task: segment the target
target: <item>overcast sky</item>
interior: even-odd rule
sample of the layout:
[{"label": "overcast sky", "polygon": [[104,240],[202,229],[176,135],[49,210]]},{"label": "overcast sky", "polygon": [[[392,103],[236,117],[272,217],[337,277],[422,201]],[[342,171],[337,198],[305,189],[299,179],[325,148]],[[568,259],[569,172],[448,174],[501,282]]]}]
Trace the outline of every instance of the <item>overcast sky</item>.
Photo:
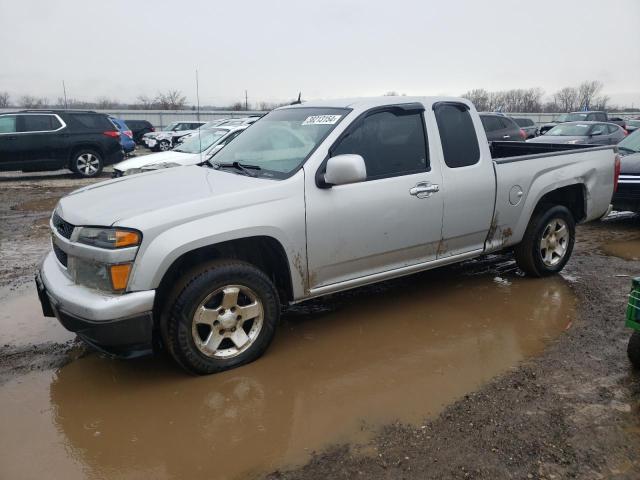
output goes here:
[{"label": "overcast sky", "polygon": [[358,0],[278,1],[262,0],[190,1],[0,0],[0,91],[8,91],[14,99],[26,93],[55,99],[62,95],[61,81],[65,80],[69,97],[90,101],[102,95],[132,103],[139,94],[153,95],[160,90],[179,89],[195,103],[195,68],[199,70],[201,104],[228,104],[242,99],[247,88],[250,102],[288,100],[301,90],[305,99],[377,95],[393,90],[411,95],[458,95],[470,89],[482,87],[491,90],[540,86],[548,93],[587,80],[601,80],[613,104],[640,104],[640,0]]}]

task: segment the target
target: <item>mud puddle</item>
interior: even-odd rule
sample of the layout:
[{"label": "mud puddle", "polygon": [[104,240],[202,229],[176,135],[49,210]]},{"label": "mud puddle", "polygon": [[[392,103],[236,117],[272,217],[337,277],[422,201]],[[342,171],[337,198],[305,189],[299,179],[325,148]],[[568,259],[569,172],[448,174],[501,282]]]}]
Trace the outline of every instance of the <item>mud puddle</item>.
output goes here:
[{"label": "mud puddle", "polygon": [[9,296],[5,289],[0,289],[0,298],[4,299],[0,311],[0,345],[8,345],[20,347],[48,343],[63,343],[75,338],[75,334],[68,331],[54,318],[43,316],[42,311],[34,284],[24,287],[14,292]]},{"label": "mud puddle", "polygon": [[562,278],[528,279],[503,274],[497,279],[490,275],[444,279],[436,275],[413,276],[384,288],[373,287],[322,302],[299,306],[287,314],[272,346],[262,359],[235,370],[208,377],[188,377],[163,358],[124,362],[88,355],[56,371],[31,373],[8,382],[0,390],[0,478],[49,478],[53,471],[58,478],[198,479],[244,478],[307,460],[309,453],[335,442],[365,443],[379,425],[397,420],[415,423],[442,410],[444,406],[528,356],[541,352],[547,342],[561,333],[574,318],[575,297]]},{"label": "mud puddle", "polygon": [[605,254],[614,256],[628,260],[636,261],[640,260],[640,237],[630,240],[608,242],[608,243],[601,245],[601,249]]}]

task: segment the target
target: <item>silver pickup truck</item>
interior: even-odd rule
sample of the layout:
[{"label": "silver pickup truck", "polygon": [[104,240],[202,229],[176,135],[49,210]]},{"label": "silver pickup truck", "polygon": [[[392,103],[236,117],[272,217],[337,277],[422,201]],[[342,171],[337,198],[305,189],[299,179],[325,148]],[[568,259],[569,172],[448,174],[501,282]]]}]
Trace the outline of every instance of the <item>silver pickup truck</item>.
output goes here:
[{"label": "silver pickup truck", "polygon": [[282,306],[511,248],[521,269],[532,277],[558,273],[569,259],[574,244],[576,223],[597,219],[607,211],[617,179],[618,158],[614,146],[529,144],[522,142],[487,142],[480,118],[470,101],[453,98],[384,97],[309,103],[279,108],[262,118],[205,164],[174,168],[106,181],[76,191],[61,199],[51,218],[53,250],[42,261],[35,279],[45,315],[55,315],[63,325],[94,346],[115,355],[130,357],[149,353],[155,348],[166,348],[177,362],[190,372],[205,374],[225,370],[254,360],[264,352],[274,336]]}]

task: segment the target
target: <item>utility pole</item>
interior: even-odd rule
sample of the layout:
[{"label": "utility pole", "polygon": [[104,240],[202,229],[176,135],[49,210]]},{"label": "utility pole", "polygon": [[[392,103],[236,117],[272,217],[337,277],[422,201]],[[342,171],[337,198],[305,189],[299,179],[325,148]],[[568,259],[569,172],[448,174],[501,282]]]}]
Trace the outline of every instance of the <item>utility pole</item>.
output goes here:
[{"label": "utility pole", "polygon": [[245,90],[245,110],[248,111],[248,97],[247,90]]},{"label": "utility pole", "polygon": [[64,96],[65,110],[69,109],[68,108],[67,97],[66,91],[66,88],[64,80],[62,80],[63,92]]}]

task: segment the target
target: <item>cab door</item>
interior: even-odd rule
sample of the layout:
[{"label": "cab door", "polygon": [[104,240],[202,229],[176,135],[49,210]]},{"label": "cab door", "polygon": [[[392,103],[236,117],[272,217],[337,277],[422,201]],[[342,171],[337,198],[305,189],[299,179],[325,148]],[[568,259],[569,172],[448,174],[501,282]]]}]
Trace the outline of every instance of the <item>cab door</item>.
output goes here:
[{"label": "cab door", "polygon": [[322,188],[313,180],[323,170],[305,172],[307,183],[305,194],[306,203],[309,286],[313,289],[351,280],[364,279],[369,276],[434,260],[441,237],[443,202],[439,191],[442,177],[438,164],[431,161],[425,128],[423,104],[404,105],[372,109],[353,122],[329,150],[329,157],[345,154],[357,154],[363,157],[367,171],[366,180],[362,182]]}]

